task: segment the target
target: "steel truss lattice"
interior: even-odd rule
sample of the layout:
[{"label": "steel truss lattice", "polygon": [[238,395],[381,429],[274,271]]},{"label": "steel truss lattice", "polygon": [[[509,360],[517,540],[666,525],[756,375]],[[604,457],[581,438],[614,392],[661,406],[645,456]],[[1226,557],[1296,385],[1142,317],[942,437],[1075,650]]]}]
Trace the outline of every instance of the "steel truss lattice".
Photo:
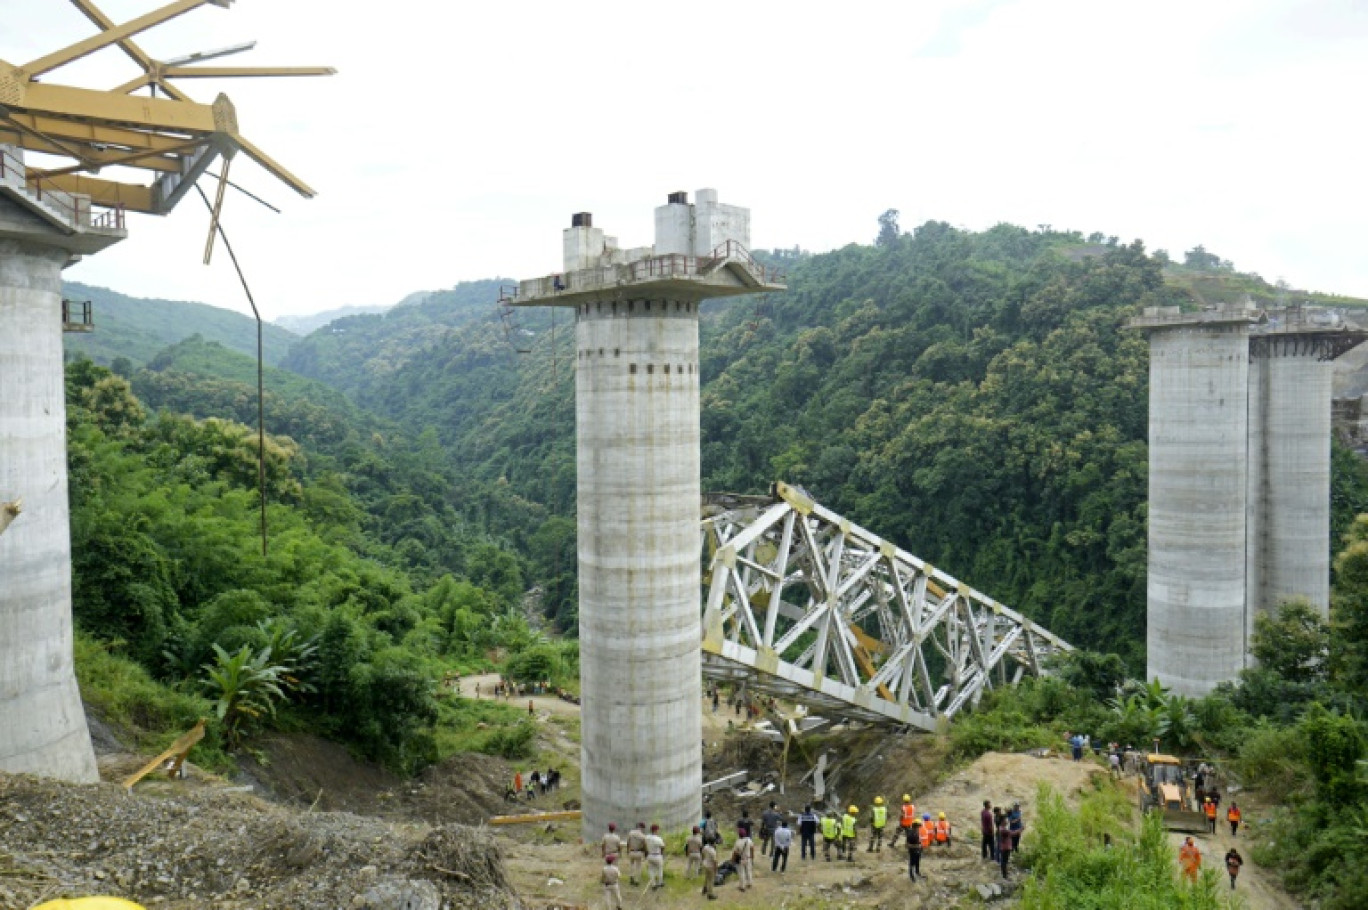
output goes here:
[{"label": "steel truss lattice", "polygon": [[1040,674],[1047,657],[1073,647],[1018,613],[816,503],[801,490],[777,482],[772,499],[715,501],[704,520],[706,602],[702,622],[704,674],[712,679],[744,680],[750,687],[804,703],[825,712],[869,722],[907,725],[928,731],[978,699],[986,689],[1018,682],[1024,674]]}]

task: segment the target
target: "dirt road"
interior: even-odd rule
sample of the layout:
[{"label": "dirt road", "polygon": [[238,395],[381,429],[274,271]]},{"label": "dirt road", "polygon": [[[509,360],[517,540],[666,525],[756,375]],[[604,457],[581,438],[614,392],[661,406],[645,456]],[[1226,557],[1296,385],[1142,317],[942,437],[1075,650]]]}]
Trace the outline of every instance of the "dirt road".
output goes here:
[{"label": "dirt road", "polygon": [[[535,713],[539,714],[576,715],[580,714],[580,706],[563,700],[555,695],[525,695],[501,700],[505,703],[525,710],[529,701],[533,704]],[[499,674],[482,674],[480,675],[463,677],[460,684],[460,695],[471,698],[492,699],[495,686],[501,678]]]},{"label": "dirt road", "polygon": [[[1219,874],[1223,892],[1237,894],[1243,898],[1249,910],[1284,910],[1301,906],[1298,902],[1283,891],[1271,872],[1256,865],[1253,861],[1247,836],[1243,830],[1233,839],[1230,834],[1229,826],[1224,820],[1225,806],[1220,811],[1216,834],[1195,834],[1194,839],[1201,852],[1203,868],[1214,868]],[[1229,880],[1225,870],[1224,857],[1233,846],[1237,849],[1245,861],[1233,892],[1228,888]],[[1170,834],[1170,842],[1176,851],[1187,835],[1175,832]]]}]

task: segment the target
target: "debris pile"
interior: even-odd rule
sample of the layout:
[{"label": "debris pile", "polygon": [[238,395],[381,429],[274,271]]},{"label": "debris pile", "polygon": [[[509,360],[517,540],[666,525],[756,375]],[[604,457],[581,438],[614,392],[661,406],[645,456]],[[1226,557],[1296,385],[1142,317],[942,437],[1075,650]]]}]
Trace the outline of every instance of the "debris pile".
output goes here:
[{"label": "debris pile", "polygon": [[123,896],[150,906],[179,910],[211,906],[228,910],[341,910],[436,910],[464,908],[511,908],[517,906],[495,842],[487,832],[460,826],[397,825],[344,813],[298,813],[243,794],[202,789],[152,796],[129,792],[114,784],[76,785],[20,775],[0,776],[0,907],[26,907],[51,898],[93,895]]}]

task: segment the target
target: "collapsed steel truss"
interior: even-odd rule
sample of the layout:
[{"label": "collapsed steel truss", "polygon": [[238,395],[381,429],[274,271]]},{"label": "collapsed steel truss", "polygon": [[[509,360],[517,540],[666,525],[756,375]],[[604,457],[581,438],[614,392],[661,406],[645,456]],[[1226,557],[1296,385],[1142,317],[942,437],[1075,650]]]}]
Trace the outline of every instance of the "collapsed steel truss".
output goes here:
[{"label": "collapsed steel truss", "polygon": [[798,489],[777,482],[773,498],[715,500],[704,519],[706,603],[702,619],[704,673],[711,678],[732,680],[840,715],[869,722],[903,724],[930,731],[993,686],[1018,682],[1025,673],[1039,674],[1045,658],[1072,647],[1037,624],[820,505]]}]

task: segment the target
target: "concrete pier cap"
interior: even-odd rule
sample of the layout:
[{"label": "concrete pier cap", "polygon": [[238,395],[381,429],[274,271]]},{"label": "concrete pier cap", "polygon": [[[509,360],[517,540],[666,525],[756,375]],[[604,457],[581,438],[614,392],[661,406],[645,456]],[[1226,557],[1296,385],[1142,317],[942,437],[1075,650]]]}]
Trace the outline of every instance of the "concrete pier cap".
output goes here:
[{"label": "concrete pier cap", "polygon": [[583,835],[597,840],[610,821],[627,828],[643,821],[673,832],[698,822],[702,810],[700,459],[698,308],[700,300],[784,289],[783,278],[749,255],[750,213],[746,208],[719,203],[716,190],[703,189],[691,204],[686,193],[672,191],[655,211],[653,245],[624,249],[585,212],[576,212],[564,232],[562,272],[522,281],[500,298],[505,306],[573,306],[576,316],[577,509],[582,730]]}]

